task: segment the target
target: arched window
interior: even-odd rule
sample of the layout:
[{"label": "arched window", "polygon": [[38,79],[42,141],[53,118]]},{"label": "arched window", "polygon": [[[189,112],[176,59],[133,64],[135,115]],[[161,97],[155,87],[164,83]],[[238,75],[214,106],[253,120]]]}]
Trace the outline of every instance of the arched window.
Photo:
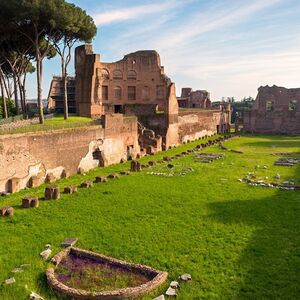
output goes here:
[{"label": "arched window", "polygon": [[107,69],[102,69],[101,72],[101,76],[103,80],[109,80],[109,73]]},{"label": "arched window", "polygon": [[123,75],[121,71],[119,70],[115,70],[113,74],[113,79],[123,79]]},{"label": "arched window", "polygon": [[114,93],[116,101],[117,100],[121,100],[122,96],[122,90],[120,86],[116,86],[114,89]]},{"label": "arched window", "polygon": [[136,80],[137,78],[137,74],[134,70],[130,70],[129,72],[128,70],[127,79]]}]

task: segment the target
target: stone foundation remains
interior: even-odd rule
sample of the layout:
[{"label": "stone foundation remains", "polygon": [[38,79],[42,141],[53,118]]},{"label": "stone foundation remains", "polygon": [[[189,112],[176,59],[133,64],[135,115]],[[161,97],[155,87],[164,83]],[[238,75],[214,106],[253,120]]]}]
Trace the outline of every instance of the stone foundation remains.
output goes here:
[{"label": "stone foundation remains", "polygon": [[95,299],[99,300],[128,299],[138,298],[154,290],[164,283],[169,273],[156,270],[148,266],[130,263],[109,257],[89,251],[84,250],[77,248],[70,248],[70,246],[53,257],[52,261],[56,266],[60,263],[62,259],[70,254],[91,259],[100,262],[104,262],[113,266],[124,268],[130,272],[131,270],[137,272],[147,275],[152,278],[146,283],[136,287],[123,288],[115,291],[91,292],[71,288],[58,281],[55,275],[55,271],[53,268],[49,268],[46,273],[49,286],[60,295],[74,299]]}]

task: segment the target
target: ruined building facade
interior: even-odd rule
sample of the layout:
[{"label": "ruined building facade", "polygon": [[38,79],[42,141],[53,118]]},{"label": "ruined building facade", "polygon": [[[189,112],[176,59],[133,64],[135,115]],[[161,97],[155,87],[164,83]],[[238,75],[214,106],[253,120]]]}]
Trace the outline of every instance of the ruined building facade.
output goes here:
[{"label": "ruined building facade", "polygon": [[[47,108],[56,112],[57,113],[64,113],[64,100],[63,81],[61,76],[53,76],[53,78],[51,82],[48,96],[47,101]],[[68,105],[68,109],[69,113],[76,113],[75,91],[75,77],[68,76],[67,81],[67,85]]]},{"label": "ruined building facade", "polygon": [[[77,115],[97,118],[85,127],[56,130],[44,132],[35,132],[12,135],[1,135],[0,140],[0,192],[15,192],[22,188],[36,186],[50,180],[68,176],[77,173],[83,173],[97,166],[106,166],[160,151],[186,142],[195,140],[205,136],[210,136],[218,132],[227,132],[230,127],[230,106],[225,106],[215,110],[179,110],[176,95],[175,85],[164,73],[164,69],[161,65],[160,58],[156,51],[140,51],[127,55],[120,61],[113,63],[107,63],[101,62],[99,54],[94,54],[91,45],[86,45],[76,48],[75,67],[76,71],[75,86],[75,99]],[[52,85],[50,96],[54,99],[55,107],[59,108],[60,100],[59,96],[60,92],[59,77]]]},{"label": "ruined building facade", "polygon": [[300,134],[300,88],[295,88],[289,89],[282,87],[274,86],[271,87],[267,86],[258,88],[258,94],[251,110],[244,113],[244,131],[254,133],[277,133],[296,134]]},{"label": "ruined building facade", "polygon": [[179,107],[182,108],[195,108],[210,109],[211,107],[210,93],[208,91],[204,90],[199,90],[193,91],[192,88],[182,88],[181,96],[177,98]]},{"label": "ruined building facade", "polygon": [[[230,121],[229,116],[224,117],[225,111],[206,111],[210,119],[206,119],[206,125],[201,121],[201,117],[189,118],[180,114],[176,95],[175,84],[166,76],[158,53],[152,50],[140,51],[125,55],[123,59],[112,63],[102,62],[100,55],[93,52],[92,45],[88,44],[76,48],[75,55],[76,85],[76,97],[77,111],[80,116],[97,117],[110,113],[119,113],[138,116],[139,139],[142,149],[148,144],[149,148],[147,152],[157,151],[177,145],[183,142],[186,137],[205,135],[208,131],[214,133],[220,128],[228,130]],[[206,108],[210,107],[209,94],[198,91],[190,93],[191,100],[199,106]],[[185,126],[187,121],[189,125]]]}]

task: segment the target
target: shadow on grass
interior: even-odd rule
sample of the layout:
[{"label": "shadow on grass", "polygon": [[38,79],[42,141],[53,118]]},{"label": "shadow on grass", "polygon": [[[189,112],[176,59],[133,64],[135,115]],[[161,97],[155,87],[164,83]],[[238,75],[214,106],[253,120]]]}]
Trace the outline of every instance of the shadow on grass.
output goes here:
[{"label": "shadow on grass", "polygon": [[[250,135],[243,135],[245,136],[249,139],[253,138],[255,140],[252,142],[242,144],[245,146],[258,147],[275,147],[273,148],[279,147],[286,148],[284,147],[299,148],[299,139],[296,137],[284,135],[272,135],[264,136],[266,135],[261,136],[266,140],[264,141],[257,141],[257,137],[259,137],[259,135],[252,136]],[[296,152],[299,154],[300,152]]]},{"label": "shadow on grass", "polygon": [[[214,213],[211,217],[224,224],[230,224],[241,223],[256,228],[247,246],[244,250],[237,263],[241,271],[241,275],[239,288],[236,292],[236,299],[300,299],[300,282],[299,278],[300,274],[300,191],[284,191],[278,190],[273,197],[250,201],[219,202],[210,204],[210,207]],[[300,165],[295,171],[300,173]]]}]

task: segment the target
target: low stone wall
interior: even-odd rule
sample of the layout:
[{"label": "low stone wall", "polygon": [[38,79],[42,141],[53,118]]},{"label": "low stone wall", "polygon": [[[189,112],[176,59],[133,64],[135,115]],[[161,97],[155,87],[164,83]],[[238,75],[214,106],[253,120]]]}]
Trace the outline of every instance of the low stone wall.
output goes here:
[{"label": "low stone wall", "polygon": [[93,292],[71,288],[58,281],[55,276],[55,271],[53,268],[49,268],[46,274],[48,283],[50,287],[61,295],[74,299],[95,299],[99,300],[128,299],[137,298],[149,293],[157,288],[164,283],[167,278],[168,274],[167,272],[163,272],[144,265],[130,263],[89,251],[84,250],[77,248],[67,248],[55,256],[52,260],[56,266],[59,264],[63,258],[70,254],[75,254],[73,255],[89,258],[97,261],[109,263],[114,266],[121,267],[130,270],[137,271],[150,276],[154,278],[153,279],[142,285],[136,287],[124,288],[113,291]]},{"label": "low stone wall", "polygon": [[214,134],[218,133],[219,128],[224,128],[229,129],[228,121],[229,121],[227,113],[217,110],[204,110],[200,111],[180,112],[178,118],[179,130],[178,128],[179,136],[179,140],[181,143],[189,141],[193,141],[205,136],[210,136]]},{"label": "low stone wall", "polygon": [[48,174],[56,179],[75,174],[79,171],[82,173],[100,165],[103,166],[120,162],[128,159],[129,155],[133,158],[139,153],[136,118],[123,118],[123,115],[118,116],[106,116],[105,123],[106,129],[99,126],[92,126],[77,128],[33,133],[6,135],[0,136],[0,192],[15,192],[26,187],[30,187],[31,179],[38,177],[40,184],[44,182]]}]

